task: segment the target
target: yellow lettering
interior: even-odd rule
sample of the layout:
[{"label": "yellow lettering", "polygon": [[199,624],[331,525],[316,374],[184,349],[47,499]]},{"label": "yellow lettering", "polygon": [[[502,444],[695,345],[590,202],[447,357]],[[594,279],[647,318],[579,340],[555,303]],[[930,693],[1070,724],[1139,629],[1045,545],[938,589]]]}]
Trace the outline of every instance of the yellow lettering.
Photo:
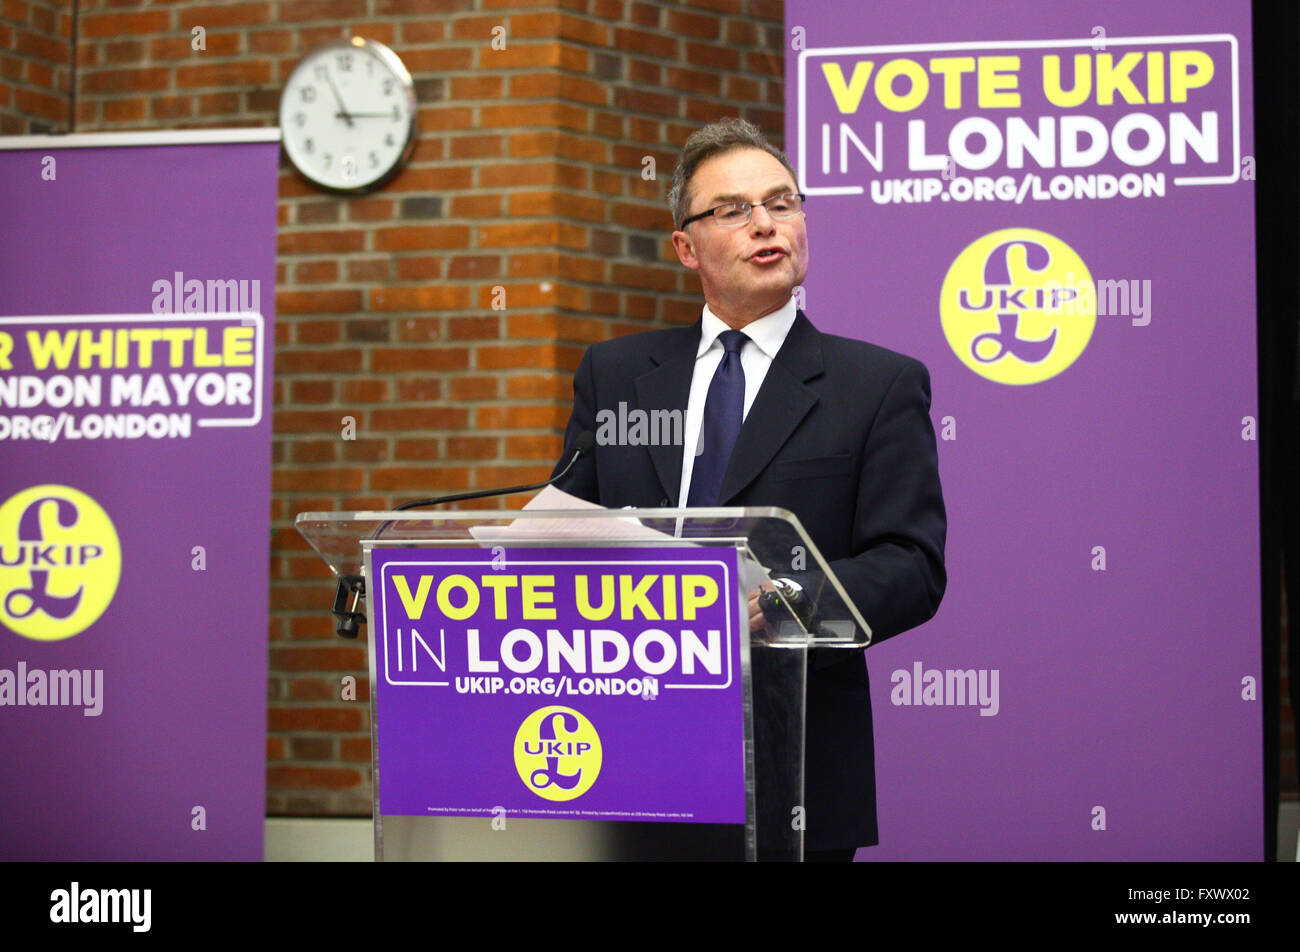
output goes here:
[{"label": "yellow lettering", "polygon": [[[923,103],[929,91],[929,76],[919,64],[912,60],[903,58],[889,61],[876,75],[875,86],[877,98],[885,108],[895,112],[904,112],[913,110]],[[893,88],[894,79],[903,75],[911,82],[907,94],[900,96],[894,93]]]},{"label": "yellow lettering", "polygon": [[161,330],[162,339],[169,345],[168,360],[169,367],[177,368],[183,366],[185,362],[185,351],[184,344],[194,337],[195,331],[191,328],[184,328],[170,327]]},{"label": "yellow lettering", "polygon": [[1212,59],[1205,53],[1199,50],[1177,50],[1170,53],[1170,101],[1178,103],[1187,102],[1187,90],[1202,87],[1209,83],[1214,74],[1214,65]]},{"label": "yellow lettering", "polygon": [[29,350],[32,356],[33,365],[36,370],[44,370],[49,368],[51,363],[58,369],[69,369],[79,333],[75,330],[66,332],[48,331],[43,335],[36,331],[28,330],[26,336]]},{"label": "yellow lettering", "polygon": [[[437,605],[443,615],[454,620],[463,620],[470,617],[477,612],[480,602],[480,594],[476,585],[466,575],[458,574],[446,577],[439,585],[437,591]],[[465,604],[459,608],[453,605],[450,599],[450,592],[454,589],[458,589],[466,593]]]},{"label": "yellow lettering", "polygon": [[401,575],[396,575],[393,580],[403,606],[409,619],[415,620],[421,617],[426,603],[433,579],[432,575],[424,575],[420,576],[416,594],[412,596],[407,578]]},{"label": "yellow lettering", "polygon": [[109,330],[103,330],[96,332],[87,329],[80,332],[80,343],[78,353],[78,366],[82,369],[88,368],[97,357],[100,368],[112,367],[113,331]]},{"label": "yellow lettering", "polygon": [[978,100],[980,108],[1018,108],[1021,104],[1021,98],[1018,92],[1018,72],[1020,68],[1020,56],[987,56],[979,58],[978,71]]},{"label": "yellow lettering", "polygon": [[[172,368],[180,368],[190,363],[197,368],[229,366],[249,366],[255,364],[254,345],[256,328],[239,326],[223,328],[221,342],[210,342],[209,329],[191,327],[92,329],[87,328],[67,331],[26,331],[26,340],[35,370],[70,369],[74,360],[80,369],[95,367],[101,369],[131,367],[133,357],[138,368],[153,367],[155,346],[160,342],[166,345],[166,364]],[[0,369],[13,369],[9,358],[15,342],[10,334],[0,334]],[[192,358],[187,352],[187,344],[192,346]]]},{"label": "yellow lettering", "polygon": [[822,65],[824,75],[837,106],[842,114],[855,114],[859,107],[874,66],[873,61],[858,61],[854,66],[852,79],[846,84],[840,64],[828,62]]},{"label": "yellow lettering", "polygon": [[683,595],[682,599],[683,615],[683,620],[696,620],[697,609],[709,607],[717,602],[719,593],[717,582],[711,576],[691,574],[682,578]]},{"label": "yellow lettering", "polygon": [[220,354],[211,353],[208,349],[208,328],[197,328],[194,332],[194,362],[196,367],[217,367],[222,366],[222,359]]},{"label": "yellow lettering", "polygon": [[250,366],[254,364],[254,359],[252,349],[256,330],[252,327],[238,326],[230,326],[223,329],[223,349],[222,358],[225,366]]},{"label": "yellow lettering", "polygon": [[1096,89],[1097,101],[1099,105],[1112,105],[1117,91],[1127,104],[1144,104],[1143,96],[1132,81],[1130,74],[1142,59],[1142,54],[1137,52],[1129,52],[1122,57],[1117,65],[1113,61],[1113,55],[1109,53],[1099,54],[1097,62]]},{"label": "yellow lettering", "polygon": [[548,589],[553,589],[555,582],[554,575],[524,575],[522,579],[523,617],[528,620],[552,620],[557,617],[556,610],[552,607],[545,607],[553,604],[555,593],[551,590],[539,590],[537,586],[544,586]]},{"label": "yellow lettering", "polygon": [[494,599],[494,617],[499,620],[503,620],[507,617],[508,611],[506,603],[506,589],[515,587],[518,583],[518,576],[499,574],[483,575],[479,584],[493,591]]},{"label": "yellow lettering", "polygon": [[593,608],[590,601],[589,580],[588,575],[582,574],[575,577],[575,590],[576,602],[579,613],[585,620],[604,620],[610,617],[615,607],[614,588],[614,578],[609,575],[600,575],[601,591],[601,605]]},{"label": "yellow lettering", "polygon": [[1163,103],[1165,94],[1164,81],[1164,52],[1155,51],[1147,54],[1147,101],[1152,104]]},{"label": "yellow lettering", "polygon": [[1074,73],[1075,83],[1073,89],[1068,92],[1061,87],[1061,58],[1055,55],[1043,57],[1043,80],[1045,97],[1054,105],[1064,107],[1078,106],[1087,99],[1091,91],[1091,59],[1089,54],[1075,54],[1074,63]]},{"label": "yellow lettering", "polygon": [[948,110],[961,108],[962,100],[961,79],[963,75],[975,72],[975,59],[971,57],[943,57],[930,60],[929,65],[930,71],[943,77],[944,105]]},{"label": "yellow lettering", "polygon": [[147,328],[134,328],[130,332],[131,341],[137,344],[137,365],[141,368],[147,368],[152,366],[153,350],[153,345],[162,339],[162,333],[159,329]]},{"label": "yellow lettering", "polygon": [[633,618],[634,608],[639,607],[643,617],[649,620],[661,620],[653,605],[647,597],[648,590],[659,577],[654,574],[650,574],[643,577],[634,587],[631,576],[623,575],[619,576],[620,588],[620,608],[621,618],[625,620]]}]

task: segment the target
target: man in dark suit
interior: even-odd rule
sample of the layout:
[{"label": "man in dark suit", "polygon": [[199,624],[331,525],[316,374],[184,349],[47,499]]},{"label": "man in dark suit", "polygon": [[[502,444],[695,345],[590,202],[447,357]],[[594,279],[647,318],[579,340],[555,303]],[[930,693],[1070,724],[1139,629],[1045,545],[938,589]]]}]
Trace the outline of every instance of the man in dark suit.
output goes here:
[{"label": "man in dark suit", "polygon": [[[608,507],[771,506],[796,514],[873,632],[873,643],[922,623],[936,612],[946,581],[943,559],[946,524],[931,420],[928,371],[918,361],[864,342],[820,333],[793,302],[793,289],[803,281],[808,265],[807,235],[796,176],[788,161],[748,122],[724,119],[692,134],[684,148],[670,195],[676,228],[671,239],[682,263],[699,274],[706,303],[701,320],[690,326],[632,335],[589,347],[574,378],[574,408],[566,432],[567,447],[585,430],[597,431],[597,414],[620,408],[685,412],[683,445],[599,445],[560,484],[561,489]],[[825,649],[813,652],[807,683],[805,817],[808,858],[851,859],[855,848],[878,843],[870,698],[863,652]],[[762,627],[762,616],[751,597],[751,627]]]}]

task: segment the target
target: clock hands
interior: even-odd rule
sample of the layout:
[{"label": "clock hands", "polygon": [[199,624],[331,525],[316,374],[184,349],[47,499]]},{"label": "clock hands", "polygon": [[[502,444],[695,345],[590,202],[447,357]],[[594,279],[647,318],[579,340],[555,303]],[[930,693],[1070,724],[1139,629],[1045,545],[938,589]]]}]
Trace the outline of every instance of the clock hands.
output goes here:
[{"label": "clock hands", "polygon": [[342,112],[334,114],[336,118],[349,116],[353,118],[387,117],[391,117],[392,113],[387,112],[377,113],[361,113],[363,112],[345,113]]},{"label": "clock hands", "polygon": [[353,125],[351,113],[349,114],[343,101],[336,87],[328,73],[326,73],[325,77],[338,103],[340,111],[335,114],[336,118],[344,118],[349,127]]}]

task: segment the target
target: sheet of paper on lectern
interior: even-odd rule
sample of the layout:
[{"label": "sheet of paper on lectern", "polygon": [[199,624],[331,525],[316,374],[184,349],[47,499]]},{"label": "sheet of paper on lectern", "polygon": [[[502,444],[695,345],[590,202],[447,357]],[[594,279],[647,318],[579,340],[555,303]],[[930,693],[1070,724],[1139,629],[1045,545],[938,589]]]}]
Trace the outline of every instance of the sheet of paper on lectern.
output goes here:
[{"label": "sheet of paper on lectern", "polygon": [[644,526],[636,519],[582,518],[582,511],[605,510],[602,506],[569,494],[552,486],[547,486],[522,507],[524,511],[573,511],[572,517],[516,519],[506,526],[479,526],[469,529],[474,538],[480,541],[492,543],[546,539],[668,540],[672,536]]},{"label": "sheet of paper on lectern", "polygon": [[[582,513],[606,508],[548,485],[522,507],[522,511],[570,511],[574,515],[566,517],[517,519],[504,526],[473,526],[469,531],[475,539],[486,544],[532,541],[540,539],[561,541],[565,539],[604,540],[671,540],[678,537],[644,526],[636,518],[583,518]],[[769,570],[759,563],[745,549],[738,564],[744,591],[752,591],[771,577]],[[696,544],[709,545],[711,540],[699,539]]]}]

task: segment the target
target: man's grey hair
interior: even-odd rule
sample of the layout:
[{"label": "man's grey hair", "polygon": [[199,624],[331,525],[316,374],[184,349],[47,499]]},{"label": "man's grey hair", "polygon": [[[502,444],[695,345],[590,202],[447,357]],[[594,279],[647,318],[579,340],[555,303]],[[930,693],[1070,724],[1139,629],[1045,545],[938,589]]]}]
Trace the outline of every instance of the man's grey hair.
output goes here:
[{"label": "man's grey hair", "polygon": [[687,138],[674,172],[668,199],[675,227],[680,230],[684,219],[688,217],[691,200],[690,183],[699,166],[708,159],[742,149],[752,148],[764,151],[778,160],[789,172],[797,189],[799,178],[785,154],[770,143],[753,123],[739,118],[726,118],[711,123],[697,130]]}]

